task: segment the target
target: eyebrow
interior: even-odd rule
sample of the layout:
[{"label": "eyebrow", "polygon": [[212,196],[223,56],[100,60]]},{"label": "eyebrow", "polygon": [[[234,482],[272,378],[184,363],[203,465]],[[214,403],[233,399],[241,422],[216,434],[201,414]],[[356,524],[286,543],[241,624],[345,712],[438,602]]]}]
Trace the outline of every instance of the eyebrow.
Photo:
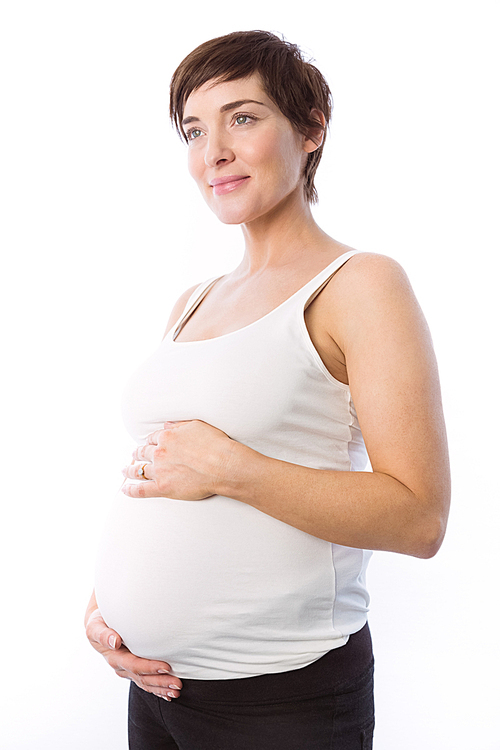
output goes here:
[{"label": "eyebrow", "polygon": [[[256,104],[266,106],[264,103],[254,100],[248,99],[244,99],[227,103],[220,108],[220,113],[224,113],[231,110],[236,109],[246,104]],[[182,120],[182,126],[186,125],[190,123],[199,121],[199,118],[195,116],[190,116]]]}]

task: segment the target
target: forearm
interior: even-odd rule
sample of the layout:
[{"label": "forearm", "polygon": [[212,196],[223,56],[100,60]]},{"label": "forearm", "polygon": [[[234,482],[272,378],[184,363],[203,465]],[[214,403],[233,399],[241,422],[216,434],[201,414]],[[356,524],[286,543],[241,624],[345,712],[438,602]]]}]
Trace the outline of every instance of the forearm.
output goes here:
[{"label": "forearm", "polygon": [[443,529],[438,508],[439,504],[434,498],[418,498],[410,489],[393,477],[379,472],[356,472],[319,470],[269,458],[237,443],[233,447],[232,461],[220,493],[250,505],[263,512],[310,534],[343,546],[392,551],[420,557],[430,557],[438,550],[443,534]]}]

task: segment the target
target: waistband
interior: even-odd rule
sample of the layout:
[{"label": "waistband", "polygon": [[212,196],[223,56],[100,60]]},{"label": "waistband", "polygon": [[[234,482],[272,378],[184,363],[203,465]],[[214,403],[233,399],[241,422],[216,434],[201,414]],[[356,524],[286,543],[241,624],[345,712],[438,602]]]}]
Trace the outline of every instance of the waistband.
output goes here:
[{"label": "waistband", "polygon": [[291,700],[305,696],[312,697],[330,694],[339,690],[344,685],[355,680],[366,672],[373,664],[373,655],[371,634],[368,623],[359,631],[351,635],[345,645],[332,650],[308,666],[294,670],[245,678],[222,680],[208,680],[184,679],[179,701],[230,703],[261,703]]}]

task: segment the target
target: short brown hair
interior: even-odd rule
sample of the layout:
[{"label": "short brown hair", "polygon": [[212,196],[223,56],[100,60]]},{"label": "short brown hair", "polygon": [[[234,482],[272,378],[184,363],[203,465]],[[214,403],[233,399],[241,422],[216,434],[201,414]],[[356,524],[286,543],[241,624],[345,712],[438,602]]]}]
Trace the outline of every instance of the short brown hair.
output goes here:
[{"label": "short brown hair", "polygon": [[[190,94],[211,80],[226,82],[248,77],[255,73],[259,73],[265,91],[296,130],[304,135],[322,125],[310,115],[313,108],[323,111],[327,126],[331,117],[332,103],[331,94],[328,84],[318,69],[304,58],[300,48],[268,31],[242,31],[215,38],[200,45],[183,60],[173,74],[170,86],[170,117],[180,136],[187,141],[181,125],[185,104]],[[324,139],[323,143],[308,156],[304,172],[304,190],[306,199],[312,203],[317,202],[318,196],[313,180],[322,154]]]}]

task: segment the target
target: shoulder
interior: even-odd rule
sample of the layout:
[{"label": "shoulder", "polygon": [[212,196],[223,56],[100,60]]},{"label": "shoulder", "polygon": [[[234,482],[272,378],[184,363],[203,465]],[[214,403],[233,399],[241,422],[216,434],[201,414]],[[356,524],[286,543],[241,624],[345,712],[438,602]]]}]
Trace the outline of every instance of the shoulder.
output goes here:
[{"label": "shoulder", "polygon": [[332,336],[345,352],[343,344],[354,335],[360,335],[360,327],[368,331],[379,325],[397,326],[402,317],[423,324],[423,316],[406,273],[400,264],[392,258],[384,255],[372,253],[358,253],[353,256],[339,269],[325,289],[324,302],[324,320]]},{"label": "shoulder", "polygon": [[167,334],[181,316],[189,300],[192,295],[201,284],[195,284],[184,292],[177,300],[172,309],[167,325],[164,336]]},{"label": "shoulder", "polygon": [[[352,380],[354,359],[365,361],[373,348],[383,351],[387,344],[413,335],[413,330],[425,328],[425,322],[406,275],[401,265],[390,257],[378,254],[356,252],[342,264],[306,311],[306,323],[312,340],[330,371],[336,378],[346,383]],[[348,253],[352,248],[345,248]]]},{"label": "shoulder", "polygon": [[402,266],[394,259],[386,255],[364,252],[357,252],[342,266],[334,277],[336,288],[348,290],[357,296],[368,290],[376,294],[378,290],[392,288],[406,288],[410,287],[408,278]]}]

